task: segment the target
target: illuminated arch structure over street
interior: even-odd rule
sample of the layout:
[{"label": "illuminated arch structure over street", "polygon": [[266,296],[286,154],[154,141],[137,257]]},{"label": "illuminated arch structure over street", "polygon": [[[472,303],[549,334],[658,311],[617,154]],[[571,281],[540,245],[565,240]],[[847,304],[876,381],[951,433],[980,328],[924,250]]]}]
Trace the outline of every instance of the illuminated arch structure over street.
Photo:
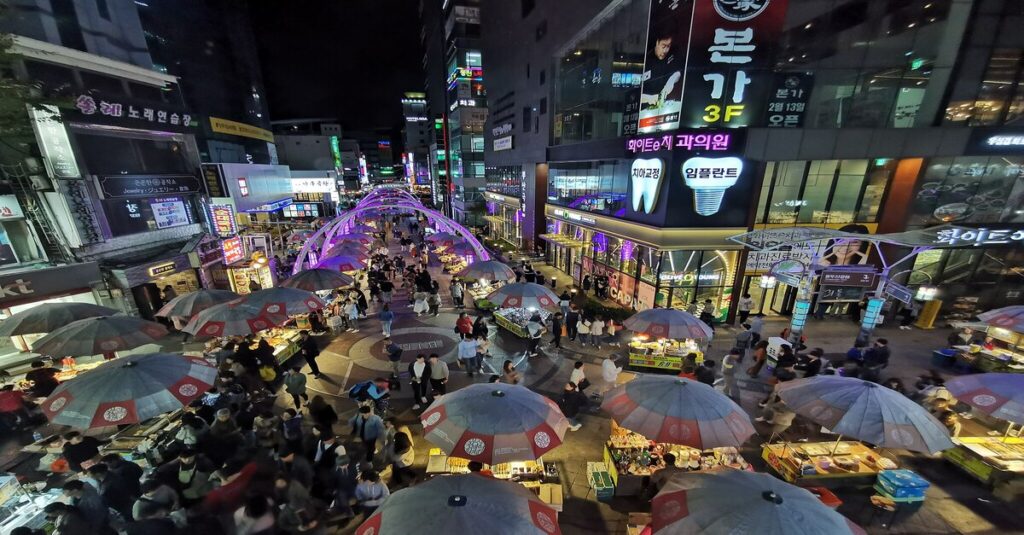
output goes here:
[{"label": "illuminated arch structure over street", "polygon": [[418,213],[423,215],[434,229],[439,232],[446,232],[460,236],[474,248],[477,260],[490,260],[490,255],[484,247],[467,228],[435,210],[428,209],[413,195],[404,189],[392,187],[378,187],[372,191],[353,208],[336,217],[333,221],[323,226],[305,242],[298,255],[292,273],[297,273],[302,270],[314,266],[333,245],[334,237],[345,233],[356,224],[359,216],[376,216],[406,213]]}]

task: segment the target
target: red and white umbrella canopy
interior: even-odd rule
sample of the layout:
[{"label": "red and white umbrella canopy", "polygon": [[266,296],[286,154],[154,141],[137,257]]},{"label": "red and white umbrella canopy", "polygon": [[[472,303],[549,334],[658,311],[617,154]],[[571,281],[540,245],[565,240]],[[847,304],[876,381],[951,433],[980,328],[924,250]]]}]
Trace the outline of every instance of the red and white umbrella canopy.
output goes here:
[{"label": "red and white umbrella canopy", "polygon": [[103,364],[61,384],[40,406],[49,421],[81,429],[137,423],[183,407],[207,392],[215,383],[217,372],[215,367],[202,358],[165,353],[128,355]]},{"label": "red and white umbrella canopy", "polygon": [[487,296],[487,300],[495,304],[500,308],[542,308],[551,310],[558,309],[559,297],[552,291],[546,287],[535,283],[514,283],[508,284],[496,290]]},{"label": "red and white umbrella canopy", "polygon": [[756,432],[746,412],[728,397],[706,384],[678,377],[660,375],[641,375],[631,381],[616,387],[606,394],[602,407],[621,426],[657,442],[684,445],[700,449],[731,446],[739,447]]},{"label": "red and white umbrella canopy", "polygon": [[1024,305],[1017,305],[1004,307],[992,310],[979,314],[977,317],[988,325],[1008,329],[1017,332],[1024,332]]},{"label": "red and white umbrella canopy", "polygon": [[53,331],[36,341],[32,346],[33,351],[43,354],[59,357],[68,356],[86,356],[116,352],[134,348],[153,342],[167,335],[168,331],[163,325],[131,316],[114,315],[116,316],[94,317],[74,321]]},{"label": "red and white umbrella canopy", "polygon": [[712,533],[718,534],[753,533],[760,535],[818,534],[841,535],[864,534],[864,530],[823,503],[809,491],[783,481],[768,474],[722,467],[711,470],[678,474],[672,477],[652,501],[652,532],[673,535]]},{"label": "red and white umbrella canopy", "polygon": [[268,316],[284,315],[289,316],[313,312],[326,306],[322,300],[310,291],[295,288],[283,287],[275,287],[254,292],[242,298],[247,303],[259,308]]},{"label": "red and white umbrella canopy", "polygon": [[681,310],[665,308],[654,308],[638,312],[623,322],[624,327],[638,333],[642,333],[655,338],[661,338],[675,340],[692,339],[698,341],[707,341],[712,339],[713,333],[707,324],[687,312]]},{"label": "red and white umbrella canopy", "polygon": [[492,281],[501,281],[510,282],[515,280],[515,273],[509,266],[501,262],[494,260],[487,260],[485,261],[476,261],[468,266],[457,275],[460,277],[476,280],[481,279]]},{"label": "red and white umbrella canopy", "polygon": [[353,278],[338,271],[314,268],[301,271],[281,283],[281,287],[290,288],[295,288],[312,292],[313,291],[331,290],[336,288],[348,286],[354,283]]},{"label": "red and white umbrella canopy", "polygon": [[358,271],[366,268],[366,264],[364,260],[354,256],[344,255],[338,255],[325,258],[320,260],[316,265],[317,268],[328,269],[332,269],[344,272]]},{"label": "red and white umbrella canopy", "polygon": [[242,336],[255,334],[282,324],[288,320],[287,315],[281,314],[273,315],[243,299],[238,299],[233,301],[214,306],[201,312],[193,317],[183,330],[200,338],[226,336]]},{"label": "red and white umbrella canopy", "polygon": [[230,301],[239,298],[238,294],[230,291],[213,289],[201,289],[197,291],[187,293],[176,297],[163,306],[155,315],[161,317],[176,317],[190,318],[199,312],[212,306]]},{"label": "red and white umbrella canopy", "polygon": [[348,256],[355,257],[364,261],[369,258],[369,254],[368,249],[355,242],[344,242],[333,246],[327,251],[323,258],[326,258],[336,256]]},{"label": "red and white umbrella canopy", "polygon": [[371,244],[377,239],[368,234],[351,232],[353,233],[340,234],[333,237],[332,242],[336,243],[340,242],[349,241],[365,244]]},{"label": "red and white umbrella canopy", "polygon": [[493,383],[472,385],[449,394],[435,401],[421,416],[425,438],[451,456],[492,464],[536,459],[561,444],[569,424],[555,402],[523,386]]},{"label": "red and white umbrella canopy", "polygon": [[489,534],[560,535],[556,512],[530,491],[517,483],[474,474],[463,474],[435,477],[413,487],[405,488],[394,493],[355,531],[356,535],[410,534],[414,533],[437,534]]}]

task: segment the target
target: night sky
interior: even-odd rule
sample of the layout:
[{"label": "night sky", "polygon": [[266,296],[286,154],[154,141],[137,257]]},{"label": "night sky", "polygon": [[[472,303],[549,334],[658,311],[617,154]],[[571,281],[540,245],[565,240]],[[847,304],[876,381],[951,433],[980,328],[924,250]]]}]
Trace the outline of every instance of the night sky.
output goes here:
[{"label": "night sky", "polygon": [[424,83],[418,5],[416,0],[290,0],[252,2],[251,16],[259,49],[272,121],[308,117],[338,117],[346,130],[399,127],[402,120],[400,99],[405,91],[422,91]]}]

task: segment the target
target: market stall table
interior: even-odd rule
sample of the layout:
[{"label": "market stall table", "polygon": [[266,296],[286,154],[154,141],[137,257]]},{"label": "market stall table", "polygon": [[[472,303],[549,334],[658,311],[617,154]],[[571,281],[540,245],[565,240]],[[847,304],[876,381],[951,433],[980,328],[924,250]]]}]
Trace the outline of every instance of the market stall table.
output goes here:
[{"label": "market stall table", "polygon": [[692,471],[704,470],[717,466],[729,466],[739,469],[750,470],[750,466],[734,447],[725,447],[702,450],[686,446],[669,444],[658,444],[637,433],[628,430],[620,426],[613,420],[611,424],[611,432],[609,440],[605,443],[603,462],[614,484],[616,496],[629,496],[639,494],[643,489],[643,479],[665,468],[664,455],[670,453],[674,455],[676,468]]},{"label": "market stall table", "polygon": [[494,311],[493,316],[498,326],[507,330],[521,338],[528,338],[527,323],[534,313],[541,315],[542,323],[546,323],[551,314],[545,310],[539,309],[533,310],[521,308],[503,308]]},{"label": "market stall table", "polygon": [[1024,373],[1024,355],[1010,349],[995,347],[987,349],[979,345],[973,344],[971,345],[957,345],[952,348],[957,351],[955,360],[982,372]]},{"label": "market stall table", "polygon": [[961,437],[952,439],[956,446],[943,452],[943,457],[975,478],[993,489],[995,494],[1002,499],[1008,500],[1024,494],[1024,460],[1024,439],[1015,437]]},{"label": "market stall table", "polygon": [[637,336],[629,343],[629,350],[628,365],[635,367],[652,368],[662,370],[669,370],[678,371],[682,369],[684,361],[689,354],[695,354],[697,364],[703,363],[703,353],[695,341],[691,340],[649,340],[643,336]]},{"label": "market stall table", "polygon": [[762,457],[773,471],[788,482],[802,486],[840,486],[850,484],[872,484],[880,471],[898,468],[895,462],[881,455],[860,442],[852,441],[840,441],[838,442],[806,443],[799,444],[789,443],[767,444],[762,451]]},{"label": "market stall table", "polygon": [[[535,493],[548,505],[560,513],[563,506],[563,494],[556,465],[545,463],[542,458],[535,461],[517,461],[493,465],[484,465],[484,470],[490,470],[496,479],[510,480],[518,483]],[[446,456],[440,448],[430,448],[425,474],[432,476],[447,474],[465,474],[469,472],[467,459]]]}]

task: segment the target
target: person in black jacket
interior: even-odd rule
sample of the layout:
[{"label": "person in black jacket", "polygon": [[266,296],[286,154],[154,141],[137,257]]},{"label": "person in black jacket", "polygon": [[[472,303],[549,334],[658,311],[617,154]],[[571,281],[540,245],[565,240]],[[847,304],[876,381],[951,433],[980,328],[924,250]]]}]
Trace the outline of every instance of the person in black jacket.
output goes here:
[{"label": "person in black jacket", "polygon": [[430,386],[430,380],[432,369],[430,364],[426,359],[426,355],[421,353],[416,355],[415,360],[409,364],[408,369],[414,396],[414,410],[419,409],[421,405],[427,403]]},{"label": "person in black jacket", "polygon": [[586,396],[580,392],[574,383],[568,382],[565,386],[562,394],[558,399],[557,403],[563,414],[570,422],[570,430],[575,431],[579,429],[582,425],[578,420],[578,416],[580,412],[588,403]]},{"label": "person in black jacket", "polygon": [[100,496],[107,507],[115,510],[125,518],[131,518],[133,504],[138,495],[132,493],[130,485],[114,473],[103,463],[98,463],[88,468],[87,473],[98,482]]},{"label": "person in black jacket", "polygon": [[143,468],[134,462],[126,460],[120,455],[116,453],[112,453],[106,455],[101,458],[101,462],[107,466],[111,473],[117,476],[127,484],[129,493],[134,497],[138,497],[141,493],[141,481],[143,478],[144,472]]},{"label": "person in black jacket", "polygon": [[319,348],[315,339],[312,338],[307,330],[300,331],[300,351],[310,368],[313,376],[317,378],[322,378],[323,376],[316,362],[316,358],[319,354]]}]

